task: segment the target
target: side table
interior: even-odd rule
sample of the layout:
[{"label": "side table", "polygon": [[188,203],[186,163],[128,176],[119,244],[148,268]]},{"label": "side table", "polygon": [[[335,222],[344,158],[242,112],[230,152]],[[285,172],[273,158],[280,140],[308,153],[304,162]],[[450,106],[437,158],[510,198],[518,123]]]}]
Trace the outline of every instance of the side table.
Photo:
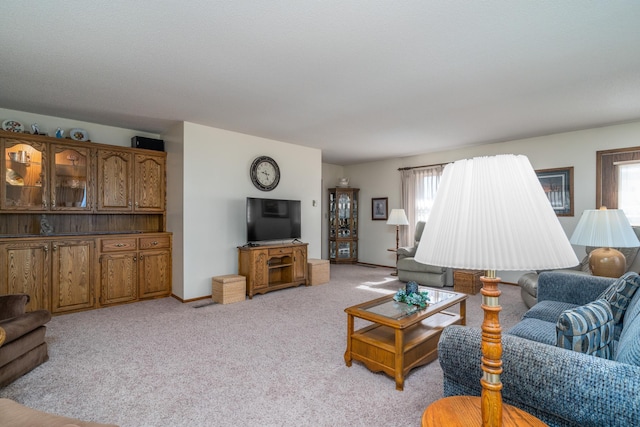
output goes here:
[{"label": "side table", "polygon": [[[454,396],[441,399],[431,404],[424,412],[422,418],[422,427],[435,427],[448,426],[453,427],[458,426],[463,427],[482,426],[481,403],[480,397],[466,396]],[[502,422],[503,427],[517,426],[522,427],[540,427],[548,425],[535,417],[517,408],[503,403],[502,408],[503,413]]]}]

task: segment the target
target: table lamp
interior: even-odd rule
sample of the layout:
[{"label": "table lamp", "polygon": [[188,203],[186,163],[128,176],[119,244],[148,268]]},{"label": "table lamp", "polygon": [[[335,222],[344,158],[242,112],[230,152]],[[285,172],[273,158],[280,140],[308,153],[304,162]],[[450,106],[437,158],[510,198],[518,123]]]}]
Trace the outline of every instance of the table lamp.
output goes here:
[{"label": "table lamp", "polygon": [[396,225],[396,245],[395,249],[396,253],[396,270],[394,275],[397,275],[397,254],[399,247],[399,226],[404,225],[409,225],[409,223],[406,215],[404,209],[392,209],[387,222],[387,225]]},{"label": "table lamp", "polygon": [[519,155],[499,155],[457,161],[446,166],[424,232],[429,238],[420,241],[415,257],[416,261],[427,264],[462,269],[487,270],[482,278],[482,306],[484,313],[482,328],[482,389],[480,402],[483,426],[502,426],[502,401],[501,392],[502,354],[499,295],[497,270],[530,270],[564,268],[578,265],[578,260],[527,157]]},{"label": "table lamp", "polygon": [[614,209],[608,210],[605,206],[597,210],[585,210],[570,240],[571,244],[600,247],[589,252],[589,264],[593,275],[618,278],[626,272],[626,260],[623,253],[611,247],[639,247],[640,243],[623,210]]}]

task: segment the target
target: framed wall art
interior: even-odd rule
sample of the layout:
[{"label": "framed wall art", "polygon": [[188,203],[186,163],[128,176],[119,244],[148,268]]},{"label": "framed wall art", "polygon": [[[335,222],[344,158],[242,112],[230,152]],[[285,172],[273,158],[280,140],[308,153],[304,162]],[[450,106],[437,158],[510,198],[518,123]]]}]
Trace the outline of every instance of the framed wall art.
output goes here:
[{"label": "framed wall art", "polygon": [[372,198],[372,220],[388,220],[388,197],[382,198]]},{"label": "framed wall art", "polygon": [[537,170],[536,174],[551,205],[557,216],[574,216],[573,176],[573,167]]}]

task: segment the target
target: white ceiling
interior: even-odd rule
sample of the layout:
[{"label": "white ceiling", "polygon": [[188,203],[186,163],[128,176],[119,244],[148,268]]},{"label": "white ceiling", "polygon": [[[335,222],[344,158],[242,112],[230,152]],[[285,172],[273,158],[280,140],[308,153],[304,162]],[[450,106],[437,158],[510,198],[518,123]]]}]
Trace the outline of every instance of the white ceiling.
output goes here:
[{"label": "white ceiling", "polygon": [[0,107],[158,133],[163,133],[173,122],[185,121],[322,149],[324,163],[348,164],[631,121],[640,120],[640,1],[408,0],[123,0],[101,1],[71,0],[3,0],[0,16]]}]

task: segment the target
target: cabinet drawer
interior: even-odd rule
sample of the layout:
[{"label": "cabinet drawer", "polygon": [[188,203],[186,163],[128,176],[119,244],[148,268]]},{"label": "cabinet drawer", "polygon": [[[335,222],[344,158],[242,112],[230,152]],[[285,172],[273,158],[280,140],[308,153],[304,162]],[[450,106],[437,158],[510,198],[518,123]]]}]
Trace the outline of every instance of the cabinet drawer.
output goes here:
[{"label": "cabinet drawer", "polygon": [[284,248],[275,248],[269,249],[269,256],[281,255],[288,254],[292,254],[294,248],[288,247]]},{"label": "cabinet drawer", "polygon": [[142,250],[148,249],[165,248],[170,248],[170,236],[156,236],[154,237],[143,237],[139,239],[139,248]]},{"label": "cabinet drawer", "polygon": [[129,251],[137,249],[136,240],[135,238],[115,238],[111,239],[101,239],[101,252],[108,252]]}]

